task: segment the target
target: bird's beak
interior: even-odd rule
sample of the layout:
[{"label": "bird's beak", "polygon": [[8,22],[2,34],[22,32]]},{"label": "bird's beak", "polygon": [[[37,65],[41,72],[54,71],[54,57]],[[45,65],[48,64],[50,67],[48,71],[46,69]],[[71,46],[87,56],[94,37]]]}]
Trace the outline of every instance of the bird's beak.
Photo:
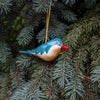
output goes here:
[{"label": "bird's beak", "polygon": [[61,49],[68,49],[68,46],[67,46],[63,44],[61,47]]}]

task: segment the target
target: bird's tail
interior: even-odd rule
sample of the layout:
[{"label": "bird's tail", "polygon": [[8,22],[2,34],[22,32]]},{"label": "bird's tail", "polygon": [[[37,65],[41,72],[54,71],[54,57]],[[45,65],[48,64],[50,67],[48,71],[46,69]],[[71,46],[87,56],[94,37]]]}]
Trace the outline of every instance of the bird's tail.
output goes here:
[{"label": "bird's tail", "polygon": [[28,50],[30,51],[19,51],[19,53],[29,53],[30,54],[35,52],[32,50]]}]

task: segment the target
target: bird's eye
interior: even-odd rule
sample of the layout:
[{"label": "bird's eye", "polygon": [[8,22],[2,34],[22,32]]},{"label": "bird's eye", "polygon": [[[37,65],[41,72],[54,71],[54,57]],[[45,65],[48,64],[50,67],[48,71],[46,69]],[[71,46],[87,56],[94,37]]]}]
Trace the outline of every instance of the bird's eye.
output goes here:
[{"label": "bird's eye", "polygon": [[59,44],[59,41],[56,41],[57,44]]}]

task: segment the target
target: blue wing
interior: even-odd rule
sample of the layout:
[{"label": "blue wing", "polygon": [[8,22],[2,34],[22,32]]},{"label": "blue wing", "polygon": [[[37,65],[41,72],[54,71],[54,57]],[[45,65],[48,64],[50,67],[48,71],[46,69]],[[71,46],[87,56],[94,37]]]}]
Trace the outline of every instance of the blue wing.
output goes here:
[{"label": "blue wing", "polygon": [[41,55],[45,52],[48,53],[49,49],[53,46],[49,44],[49,45],[46,43],[41,45],[35,49],[27,51],[18,51],[21,53],[33,53],[37,54],[40,53]]},{"label": "blue wing", "polygon": [[41,55],[45,52],[48,53],[49,49],[53,46],[49,44],[49,46],[46,42],[45,44],[41,45],[32,51],[37,54],[40,53]]}]

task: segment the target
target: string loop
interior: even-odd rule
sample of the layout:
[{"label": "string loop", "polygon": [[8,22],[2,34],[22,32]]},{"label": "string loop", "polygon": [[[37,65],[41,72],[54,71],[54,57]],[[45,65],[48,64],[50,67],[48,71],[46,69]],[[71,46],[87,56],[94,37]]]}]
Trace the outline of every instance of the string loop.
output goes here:
[{"label": "string loop", "polygon": [[50,3],[49,10],[47,7],[47,11],[46,24],[46,33],[45,42],[47,42],[48,33],[48,29],[50,17],[51,7],[51,0]]}]

